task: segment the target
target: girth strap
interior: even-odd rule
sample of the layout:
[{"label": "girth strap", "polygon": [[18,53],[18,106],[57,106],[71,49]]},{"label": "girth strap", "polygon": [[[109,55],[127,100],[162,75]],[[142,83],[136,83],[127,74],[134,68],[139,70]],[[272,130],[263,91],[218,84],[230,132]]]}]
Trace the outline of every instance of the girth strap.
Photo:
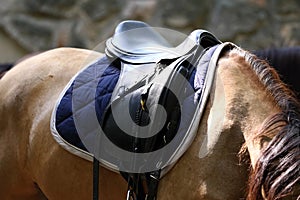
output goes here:
[{"label": "girth strap", "polygon": [[[156,200],[157,193],[161,170],[157,170],[157,171],[150,172],[142,174],[135,174],[131,173],[121,172],[121,175],[127,180],[128,184],[128,188],[126,200]],[[98,200],[99,198],[99,162],[94,156],[93,161],[93,200]]]},{"label": "girth strap", "polygon": [[127,199],[125,200],[156,200],[157,193],[159,181],[160,179],[160,174],[161,170],[157,170],[157,171],[150,172],[138,174],[136,173],[131,173],[121,172],[122,176],[127,180],[128,184]]}]

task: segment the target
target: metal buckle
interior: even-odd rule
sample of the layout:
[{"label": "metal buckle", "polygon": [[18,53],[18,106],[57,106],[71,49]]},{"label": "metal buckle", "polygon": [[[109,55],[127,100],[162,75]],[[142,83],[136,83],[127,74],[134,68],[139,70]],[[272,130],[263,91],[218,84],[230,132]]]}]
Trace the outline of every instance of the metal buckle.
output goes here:
[{"label": "metal buckle", "polygon": [[128,189],[126,197],[126,200],[136,200],[136,198],[132,189]]}]

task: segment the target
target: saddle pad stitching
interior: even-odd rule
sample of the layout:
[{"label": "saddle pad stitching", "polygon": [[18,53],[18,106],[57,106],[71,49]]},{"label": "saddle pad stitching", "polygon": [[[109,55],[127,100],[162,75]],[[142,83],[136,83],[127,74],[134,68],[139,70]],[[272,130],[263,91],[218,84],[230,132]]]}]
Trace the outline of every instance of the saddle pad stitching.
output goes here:
[{"label": "saddle pad stitching", "polygon": [[[60,94],[52,112],[50,124],[50,129],[53,136],[59,145],[69,152],[84,159],[88,161],[93,162],[93,154],[90,153],[79,148],[74,145],[71,144],[61,137],[56,128],[56,112],[61,101],[65,94],[69,88],[71,86],[78,75],[79,74],[91,65],[92,65],[99,61],[98,59],[88,64],[73,76],[65,87]],[[102,166],[117,173],[119,172],[117,167],[109,163],[104,160],[100,160],[101,166]]]},{"label": "saddle pad stitching", "polygon": [[[95,59],[97,60],[91,62],[84,67],[75,74],[70,80],[64,88],[60,94],[52,112],[50,124],[50,127],[52,134],[57,142],[61,145],[67,148],[68,151],[71,152],[76,155],[78,155],[74,152],[68,150],[73,150],[68,148],[68,146],[70,147],[71,147],[77,150],[84,155],[87,155],[92,157],[86,157],[84,156],[86,160],[93,161],[92,156],[93,155],[88,152],[86,152],[75,146],[69,143],[60,136],[56,128],[56,112],[59,106],[61,101],[71,85],[72,85],[74,81],[78,75],[79,74],[91,65],[96,64],[94,63],[98,62],[98,59]],[[65,144],[69,145],[67,146],[63,145],[64,144]],[[62,142],[63,140],[63,143]]]}]

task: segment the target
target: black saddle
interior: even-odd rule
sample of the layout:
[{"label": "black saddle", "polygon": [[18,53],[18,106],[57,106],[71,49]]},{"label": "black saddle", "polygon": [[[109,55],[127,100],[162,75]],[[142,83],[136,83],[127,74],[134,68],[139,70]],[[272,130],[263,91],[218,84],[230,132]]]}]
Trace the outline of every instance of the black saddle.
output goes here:
[{"label": "black saddle", "polygon": [[213,46],[217,43],[221,43],[217,38],[208,31],[199,29],[192,32],[182,43],[175,47],[170,44],[156,29],[141,21],[128,20],[120,23],[116,28],[113,37],[107,40],[106,45],[106,55],[112,58],[119,58],[125,62],[133,64],[154,63],[158,62],[162,59],[172,59],[180,57],[187,54],[191,51],[195,49],[196,46],[202,46],[203,48],[207,48]]},{"label": "black saddle", "polygon": [[[177,46],[172,46],[165,37],[152,27],[143,22],[130,20],[121,23],[115,28],[115,33],[106,43],[106,55],[114,61],[119,61],[121,68],[121,72],[113,93],[111,97],[110,104],[107,108],[101,123],[104,132],[110,132],[107,137],[123,150],[137,154],[141,153],[146,154],[153,151],[157,151],[172,141],[179,128],[181,116],[181,103],[186,98],[190,79],[196,67],[195,65],[205,50],[221,43],[217,38],[208,31],[199,29],[194,31],[182,42]],[[148,170],[149,165],[146,158],[142,157],[139,173],[125,172],[120,172],[128,182],[128,194],[127,199],[142,200],[146,199],[151,200],[156,199],[156,195],[161,169],[157,163],[161,163],[164,159],[165,153],[155,157],[155,170],[152,171]],[[166,114],[164,122],[162,113],[159,109],[151,110],[152,106],[158,104],[164,107]],[[129,135],[121,128],[117,125],[127,128],[130,123],[129,131],[133,132],[135,136]],[[163,127],[153,137],[151,134],[156,127]],[[124,111],[125,107],[134,122],[127,122],[128,115]],[[177,97],[169,88],[173,88],[178,94],[183,94]],[[98,169],[97,159],[94,169]],[[124,161],[123,165],[132,165]],[[117,116],[113,116],[113,111],[117,113]],[[121,137],[122,135],[122,140],[115,140]],[[121,118],[115,121],[115,118]],[[95,179],[97,184],[97,177]]]}]

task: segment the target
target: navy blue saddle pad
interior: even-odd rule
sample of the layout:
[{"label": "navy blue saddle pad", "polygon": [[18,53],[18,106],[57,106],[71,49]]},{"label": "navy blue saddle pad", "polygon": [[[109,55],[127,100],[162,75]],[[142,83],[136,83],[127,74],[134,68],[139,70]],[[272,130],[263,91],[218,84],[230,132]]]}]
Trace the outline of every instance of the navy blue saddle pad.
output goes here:
[{"label": "navy blue saddle pad", "polygon": [[[97,130],[89,127],[89,121],[96,121],[100,126],[103,115],[108,107],[111,99],[112,94],[120,76],[121,64],[118,59],[113,62],[105,56],[95,62],[87,66],[76,75],[75,75],[62,92],[57,102],[52,114],[51,125],[52,134],[58,143],[68,151],[78,156],[91,161],[95,145]],[[217,47],[214,47],[209,49],[197,64],[188,81],[194,90],[194,92],[184,100],[183,105],[182,119],[186,120],[190,122],[197,106],[206,80],[206,74],[211,57]],[[81,125],[86,133],[83,138],[79,135],[80,131],[76,125],[76,117],[77,113],[85,115],[80,119],[89,119]],[[179,135],[185,135],[190,124],[184,122],[180,124],[184,124],[179,132]],[[80,101],[80,107],[74,105],[74,101],[77,105]],[[89,112],[80,112],[84,110]],[[128,74],[128,78],[130,78],[130,74]],[[87,149],[85,145],[89,145]],[[181,136],[177,138],[182,138]]]},{"label": "navy blue saddle pad", "polygon": [[[73,96],[74,82],[83,81],[79,79],[84,79],[86,78],[92,81],[97,80],[97,84],[94,98],[94,102],[86,102],[86,107],[90,106],[94,106],[96,111],[97,119],[100,124],[102,116],[110,101],[111,96],[119,77],[120,73],[120,63],[116,62],[112,62],[105,56],[87,67],[77,75],[69,85],[62,97],[57,105],[55,116],[55,128],[63,140],[73,146],[87,152],[88,151],[78,134],[74,121],[72,100]],[[84,92],[89,89],[87,85],[83,83],[78,89],[82,91],[79,93],[83,96],[79,97],[86,100],[85,95],[90,95]],[[194,89],[194,85],[195,69],[189,81]],[[93,135],[88,135],[91,141],[93,141]],[[130,78],[130,73],[127,77]],[[87,82],[89,80],[84,80]]]},{"label": "navy blue saddle pad", "polygon": [[[111,62],[107,57],[103,57],[83,70],[73,81],[61,99],[56,111],[56,117],[55,124],[57,131],[64,140],[70,144],[82,150],[87,151],[87,149],[82,142],[77,132],[74,120],[73,113],[72,100],[73,94],[74,82],[84,78],[85,76],[89,79],[97,80],[96,91],[95,95],[94,100],[94,104],[98,120],[100,122],[102,115],[110,100],[112,93],[117,82],[120,74],[120,65],[116,62]],[[87,84],[82,84],[81,88],[80,88],[82,96],[83,102],[85,98],[85,92],[88,88]],[[93,102],[86,102],[86,107],[93,103]]]}]

